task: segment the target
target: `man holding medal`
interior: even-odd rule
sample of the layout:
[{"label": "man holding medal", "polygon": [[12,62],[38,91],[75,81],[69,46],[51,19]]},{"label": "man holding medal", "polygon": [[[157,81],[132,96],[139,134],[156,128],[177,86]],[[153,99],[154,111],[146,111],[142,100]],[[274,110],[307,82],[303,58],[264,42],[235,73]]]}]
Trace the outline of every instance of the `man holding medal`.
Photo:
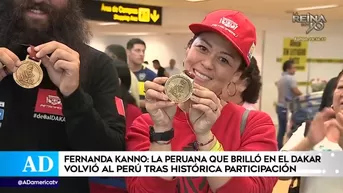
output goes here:
[{"label": "man holding medal", "polygon": [[[80,11],[80,1],[76,0],[0,0],[0,22],[2,27],[0,33],[0,151],[119,151],[124,150],[125,117],[123,103],[118,93],[119,81],[115,66],[114,61],[104,53],[97,51],[86,45],[90,36],[86,23]],[[89,192],[88,178],[60,178],[58,188],[33,188],[29,186],[18,188],[0,187],[0,192],[13,193],[41,193],[85,193]]]}]

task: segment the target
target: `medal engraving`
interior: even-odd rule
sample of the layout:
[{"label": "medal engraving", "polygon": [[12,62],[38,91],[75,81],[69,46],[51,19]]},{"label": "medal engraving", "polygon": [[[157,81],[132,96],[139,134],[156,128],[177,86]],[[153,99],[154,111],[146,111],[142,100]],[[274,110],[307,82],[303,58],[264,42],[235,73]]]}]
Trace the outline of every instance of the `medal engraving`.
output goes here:
[{"label": "medal engraving", "polygon": [[31,89],[36,87],[42,82],[43,78],[43,72],[40,66],[40,62],[38,62],[31,60],[27,57],[26,60],[22,61],[22,63],[21,65],[13,75],[13,77],[16,83],[20,86],[27,89]]},{"label": "medal engraving", "polygon": [[165,85],[165,90],[166,94],[170,100],[176,103],[182,103],[186,101],[190,98],[192,94],[193,86],[192,79],[183,74],[177,74],[179,75],[174,75],[170,77],[167,81]]}]

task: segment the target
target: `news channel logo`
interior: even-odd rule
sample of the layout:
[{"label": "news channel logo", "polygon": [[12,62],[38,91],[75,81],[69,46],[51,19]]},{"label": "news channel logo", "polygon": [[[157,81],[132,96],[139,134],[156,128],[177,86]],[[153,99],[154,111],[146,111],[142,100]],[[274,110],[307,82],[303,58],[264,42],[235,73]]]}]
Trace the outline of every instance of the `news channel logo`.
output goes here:
[{"label": "news channel logo", "polygon": [[48,156],[40,156],[32,157],[34,156],[29,156],[27,157],[23,170],[21,171],[25,173],[30,172],[30,173],[35,172],[49,172],[53,169],[54,165],[54,161]]},{"label": "news channel logo", "polygon": [[33,176],[49,177],[58,176],[59,169],[58,162],[58,156],[59,158],[58,152],[0,152],[0,177],[23,177],[28,176],[35,177]]},{"label": "news channel logo", "polygon": [[[315,31],[320,32],[318,31],[323,31],[327,22],[327,21],[326,17],[322,14],[318,15],[319,14],[315,15],[310,13],[302,14],[298,14],[296,11],[292,16],[292,22],[301,24],[302,27],[307,27],[306,32],[305,30],[306,35],[308,35],[313,32]],[[293,38],[296,41],[326,41],[327,39],[326,37],[314,36],[316,37],[310,36],[298,36]]]}]

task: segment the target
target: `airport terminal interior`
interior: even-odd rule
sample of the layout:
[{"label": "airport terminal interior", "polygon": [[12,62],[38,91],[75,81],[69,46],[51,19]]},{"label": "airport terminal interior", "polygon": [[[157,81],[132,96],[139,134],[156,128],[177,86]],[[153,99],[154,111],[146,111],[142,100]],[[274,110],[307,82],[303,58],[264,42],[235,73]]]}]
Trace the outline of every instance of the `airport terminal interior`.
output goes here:
[{"label": "airport terminal interior", "polygon": [[[131,78],[131,87],[136,80],[138,92],[129,91],[142,112],[147,112],[145,106],[149,101],[145,98],[144,81],[154,74],[153,77],[169,77],[184,72],[185,59],[191,45],[197,43],[194,31],[201,30],[195,26],[191,30],[189,25],[193,23],[201,23],[208,14],[220,10],[232,10],[228,16],[208,16],[212,23],[207,27],[208,31],[227,35],[225,37],[241,56],[240,62],[256,66],[245,77],[241,76],[227,86],[228,97],[227,102],[231,102],[241,105],[247,109],[265,112],[269,116],[276,129],[276,137],[279,150],[291,150],[284,146],[296,130],[310,122],[319,111],[324,100],[323,93],[330,81],[337,77],[343,68],[343,56],[342,52],[343,38],[343,0],[238,0],[234,1],[224,0],[88,0],[83,2],[83,13],[90,27],[92,35],[89,45],[97,50],[122,61],[129,67]],[[278,181],[272,193],[320,193],[315,191],[293,192],[289,190],[291,182],[290,178]],[[200,80],[211,80],[215,78],[195,70],[192,74]],[[221,54],[226,56],[220,58],[220,63],[235,58],[229,54]],[[330,108],[332,103],[333,91],[336,87],[337,82],[331,88],[330,102],[325,107]],[[243,46],[244,42],[249,42],[256,30],[256,41]],[[200,52],[210,58],[210,53],[199,46]],[[235,98],[237,92],[248,95],[244,98]],[[236,11],[243,13],[252,24],[242,17]],[[138,70],[136,65],[138,60],[141,66]],[[212,64],[203,64],[210,69]],[[204,40],[208,47],[212,49],[211,45]],[[327,193],[338,193],[328,190]],[[221,64],[223,69],[228,67]],[[217,112],[218,108],[211,111]],[[54,98],[48,99],[53,102]]]},{"label": "airport terminal interior", "polygon": [[[278,102],[278,88],[277,83],[282,76],[283,71],[282,66],[289,58],[294,60],[296,70],[293,75],[297,83],[297,87],[302,94],[315,98],[313,104],[319,106],[321,96],[325,86],[330,79],[337,76],[343,67],[343,57],[341,49],[343,42],[343,11],[342,2],[338,0],[304,0],[300,1],[292,0],[270,0],[252,1],[244,0],[238,1],[210,0],[127,0],[125,1],[113,1],[106,3],[98,3],[87,11],[97,12],[90,14],[90,23],[94,36],[90,45],[99,50],[104,51],[109,44],[120,44],[125,47],[128,40],[132,38],[141,38],[146,44],[146,48],[144,60],[147,62],[146,66],[156,72],[152,60],[158,60],[163,68],[169,68],[171,58],[175,60],[175,68],[183,69],[183,62],[187,42],[192,38],[192,34],[189,30],[188,25],[193,22],[201,22],[204,16],[209,12],[220,9],[229,9],[238,10],[246,14],[256,27],[257,37],[256,45],[253,55],[261,72],[262,80],[262,86],[258,102],[255,105],[256,109],[268,113],[278,129],[278,115],[276,109]],[[290,181],[279,181],[274,189],[274,193],[287,193]],[[138,15],[133,14],[129,17],[125,12],[130,12],[130,8],[134,9],[138,8]],[[116,13],[113,20],[111,9],[114,5],[120,10],[112,10]],[[137,5],[127,5],[122,3],[132,3]],[[287,134],[284,139],[287,140]],[[240,28],[245,26],[237,26]]]},{"label": "airport terminal interior", "polygon": [[[120,2],[148,5],[146,11],[150,18],[149,22],[131,19],[120,21],[120,12],[117,21],[111,21],[110,14],[104,6],[112,7],[111,3],[93,9],[98,14],[93,14],[95,18],[104,18],[104,20],[90,20],[94,36],[90,45],[102,51],[110,44],[120,44],[125,46],[127,41],[133,38],[141,38],[147,44],[144,60],[148,62],[147,67],[153,69],[152,60],[159,60],[162,67],[169,67],[169,61],[173,58],[176,62],[176,67],[182,69],[182,65],[186,44],[192,35],[188,29],[188,24],[196,21],[200,22],[207,13],[219,9],[229,9],[240,10],[246,14],[256,27],[257,35],[256,47],[253,55],[256,59],[262,76],[262,87],[259,100],[256,104],[256,108],[269,114],[277,127],[278,121],[276,110],[278,91],[276,84],[282,75],[282,64],[287,60],[293,57],[296,61],[296,71],[294,75],[299,89],[305,96],[314,92],[323,91],[323,85],[340,72],[343,66],[343,56],[340,48],[343,43],[342,33],[343,29],[343,10],[340,6],[341,2],[337,0],[315,0],[291,1],[285,0],[275,1],[271,0],[255,1],[195,0],[145,0],[139,1],[129,0]],[[284,193],[288,192],[289,181],[279,181],[275,188],[273,193]],[[300,42],[299,45],[292,45],[291,40]],[[117,2],[117,6],[122,5]]]},{"label": "airport terminal interior", "polygon": [[[195,21],[201,22],[204,16],[209,12],[219,9],[229,9],[240,10],[246,14],[256,27],[257,35],[256,47],[253,54],[261,71],[263,84],[259,101],[256,105],[258,109],[268,113],[277,125],[277,115],[275,111],[275,104],[277,100],[277,88],[275,84],[279,79],[282,73],[282,65],[285,60],[293,57],[298,59],[297,68],[295,76],[302,93],[311,93],[312,89],[310,85],[311,81],[328,81],[342,69],[343,59],[341,55],[340,46],[343,40],[341,34],[343,29],[341,24],[343,16],[342,8],[334,6],[341,2],[337,0],[325,1],[318,0],[294,1],[275,1],[271,0],[255,1],[196,0],[192,1],[182,0],[152,0],[136,1],[126,0],[127,3],[143,3],[149,5],[158,6],[158,13],[151,9],[152,13],[156,13],[156,23],[151,18],[149,24],[142,22],[129,22],[125,19],[122,23],[110,21],[113,14],[108,12],[100,6],[93,6],[93,15],[95,19],[103,19],[103,21],[90,20],[93,36],[90,45],[95,48],[102,51],[110,44],[120,44],[125,47],[128,40],[135,37],[143,39],[147,45],[144,61],[150,63],[146,66],[154,70],[152,63],[155,59],[159,60],[162,67],[168,67],[170,59],[175,59],[177,68],[181,69],[187,43],[192,37],[188,25]],[[300,22],[293,19],[294,13],[301,15],[312,14],[316,16],[322,16],[325,20],[324,24],[320,24],[308,32],[308,23],[312,20],[306,19]],[[298,55],[290,52],[284,52],[284,49],[292,49],[288,42],[295,38],[313,38],[308,41],[303,41],[299,47],[305,51]]]}]

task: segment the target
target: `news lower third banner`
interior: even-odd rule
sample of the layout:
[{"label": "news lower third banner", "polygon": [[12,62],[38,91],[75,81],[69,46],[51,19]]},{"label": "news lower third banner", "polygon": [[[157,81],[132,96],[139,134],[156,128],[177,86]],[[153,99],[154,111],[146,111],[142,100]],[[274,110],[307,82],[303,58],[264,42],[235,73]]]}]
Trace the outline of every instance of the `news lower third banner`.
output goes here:
[{"label": "news lower third banner", "polygon": [[126,152],[0,152],[0,177],[101,177],[168,176],[191,176],[195,177],[210,176],[226,176],[230,177],[241,176],[316,176],[339,177],[343,177],[343,152],[317,152],[313,151],[305,152],[211,152],[134,152],[128,151]]}]

